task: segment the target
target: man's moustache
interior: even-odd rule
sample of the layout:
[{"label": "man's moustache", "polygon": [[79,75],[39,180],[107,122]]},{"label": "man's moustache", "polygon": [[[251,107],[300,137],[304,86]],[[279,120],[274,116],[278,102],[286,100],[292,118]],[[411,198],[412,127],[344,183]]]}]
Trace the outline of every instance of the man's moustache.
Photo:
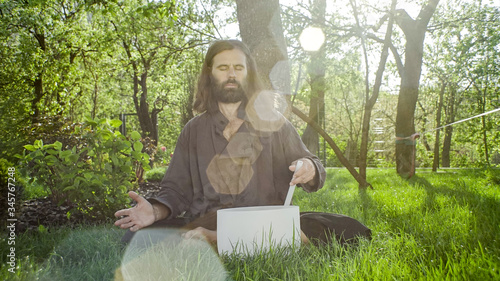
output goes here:
[{"label": "man's moustache", "polygon": [[225,86],[228,84],[234,84],[238,85],[239,88],[241,88],[241,85],[238,81],[234,80],[226,80],[228,81],[224,82],[222,86],[224,87]]}]

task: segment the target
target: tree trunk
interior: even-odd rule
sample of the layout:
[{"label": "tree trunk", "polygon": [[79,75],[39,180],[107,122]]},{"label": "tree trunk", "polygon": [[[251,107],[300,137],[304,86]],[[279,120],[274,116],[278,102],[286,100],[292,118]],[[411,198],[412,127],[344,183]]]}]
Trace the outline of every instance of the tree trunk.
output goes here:
[{"label": "tree trunk", "polygon": [[[149,105],[147,101],[148,92],[147,83],[147,79],[148,75],[147,72],[143,72],[140,79],[136,75],[134,78],[134,93],[133,97],[136,110],[143,136],[148,137],[152,139],[154,145],[157,145],[158,135],[156,123],[153,123],[153,119],[156,119],[156,116],[152,116],[155,114],[149,112]],[[138,89],[140,85],[140,90]]]},{"label": "tree trunk", "polygon": [[[142,132],[142,137],[149,137],[155,146],[158,144],[158,133],[155,112],[149,113],[149,105],[147,100],[148,94],[147,82],[148,72],[151,66],[151,62],[156,55],[156,51],[149,53],[149,58],[141,61],[143,68],[142,72],[139,77],[140,70],[139,72],[138,62],[133,58],[132,51],[133,49],[127,41],[119,36],[133,71],[133,96],[132,96],[137,115]],[[117,33],[118,33],[118,28],[113,24]]]},{"label": "tree trunk", "polygon": [[[383,48],[381,54],[372,95],[370,96],[368,76],[365,82],[367,86],[362,127],[362,131],[359,161],[359,172],[362,178],[366,180],[366,175],[367,161],[369,136],[371,116],[373,108],[378,98],[388,55],[389,47],[391,43],[394,18],[394,12],[397,1],[393,0],[391,4],[391,10],[389,14],[389,19],[385,36]],[[365,57],[367,56],[366,50],[363,46]],[[361,39],[364,47],[364,43],[364,39]],[[356,19],[357,17],[357,11],[355,11]],[[368,61],[366,61],[366,65],[368,65]]]},{"label": "tree trunk", "polygon": [[[443,167],[450,167],[450,163],[451,163],[450,159],[451,143],[453,131],[453,126],[449,126],[445,128],[445,133],[443,143],[441,165]],[[450,124],[455,122],[455,99],[456,89],[453,85],[450,90],[450,95],[448,99],[447,106],[445,109],[446,115],[446,124]]]},{"label": "tree trunk", "polygon": [[290,94],[290,70],[284,35],[281,22],[279,0],[256,0],[252,1],[242,0],[236,0],[237,8],[237,16],[242,40],[250,49],[256,61],[260,75],[266,89],[273,89],[286,94]]},{"label": "tree trunk", "polygon": [[190,68],[185,74],[185,81],[188,81],[184,85],[184,97],[181,108],[182,122],[183,127],[190,120],[194,117],[192,106],[193,102],[193,98],[195,93],[197,72]]},{"label": "tree trunk", "polygon": [[97,111],[97,106],[98,106],[97,102],[98,98],[98,82],[95,76],[94,77],[94,89],[92,99],[93,105],[92,103],[92,108],[91,115],[92,119],[95,119]]},{"label": "tree trunk", "polygon": [[419,91],[419,81],[421,74],[423,55],[423,46],[426,30],[429,22],[436,9],[439,0],[430,0],[421,10],[416,20],[414,20],[403,10],[398,10],[397,17],[397,22],[403,31],[406,39],[405,50],[405,61],[401,77],[401,84],[399,92],[396,121],[396,161],[397,171],[400,176],[407,177],[411,177],[415,171],[414,159],[415,155],[415,132],[414,119],[415,109]]},{"label": "tree trunk", "polygon": [[38,107],[38,103],[40,102],[44,95],[43,88],[43,77],[42,73],[38,73],[38,75],[34,82],[34,97],[31,102],[31,108],[32,114],[31,119],[32,117],[32,123],[36,123],[40,115],[40,111]]},{"label": "tree trunk", "polygon": [[[311,60],[308,67],[308,71],[310,82],[310,86],[311,90],[310,95],[309,118],[321,126],[324,122],[325,117],[324,114],[325,106],[324,102],[325,88],[325,48],[321,47],[319,51],[311,53]],[[310,152],[317,155],[319,151],[319,134],[308,124],[302,136],[302,140]],[[313,4],[311,13],[312,15],[312,20],[315,25],[321,26],[325,26],[325,20],[326,0],[315,0]]]},{"label": "tree trunk", "polygon": [[487,137],[487,130],[486,125],[485,116],[481,116],[482,132],[482,137],[484,148],[485,162],[486,160],[487,165],[491,164],[490,163],[489,158],[489,149]]},{"label": "tree trunk", "polygon": [[[486,164],[488,165],[490,164],[489,157],[489,147],[487,139],[487,131],[488,131],[486,123],[485,116],[481,116],[481,123],[482,139],[484,147],[484,153]],[[481,112],[486,112],[487,95],[488,87],[486,86],[482,89],[482,97],[480,101],[480,104]],[[487,75],[486,81],[486,85],[489,85],[488,84],[488,77]]]},{"label": "tree trunk", "polygon": [[[31,107],[32,115],[31,117],[32,123],[37,123],[40,116],[40,110],[38,104],[44,96],[45,94],[43,90],[43,70],[39,70],[41,71],[37,73],[37,76],[34,82],[34,97],[31,102]],[[34,36],[37,41],[42,52],[46,52],[45,34],[39,33],[35,30]]]},{"label": "tree trunk", "polygon": [[[428,118],[427,118],[430,114],[426,112],[426,110],[422,104],[421,105],[420,101],[417,101],[417,104],[422,112],[423,113],[420,121],[421,123],[421,131],[425,131],[425,129],[427,126]],[[429,143],[428,143],[426,135],[424,134],[422,137],[421,142],[427,152],[430,152],[431,150]]]},{"label": "tree trunk", "polygon": [[[436,172],[439,167],[439,155],[440,133],[440,129],[437,129],[435,134],[434,151],[434,155],[432,171]],[[446,88],[446,84],[443,80],[442,82],[437,110],[436,117],[436,128],[442,127],[441,126],[441,113],[443,105],[443,101],[444,93]]]}]

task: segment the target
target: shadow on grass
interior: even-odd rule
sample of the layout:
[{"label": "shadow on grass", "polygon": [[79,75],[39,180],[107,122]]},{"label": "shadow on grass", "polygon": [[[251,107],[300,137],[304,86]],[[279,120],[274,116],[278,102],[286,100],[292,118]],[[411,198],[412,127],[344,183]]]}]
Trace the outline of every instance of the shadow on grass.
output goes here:
[{"label": "shadow on grass", "polygon": [[359,189],[358,192],[359,196],[361,200],[361,208],[362,220],[366,222],[370,220],[370,216],[375,209],[376,211],[376,205],[368,194],[368,193],[367,189]]},{"label": "shadow on grass", "polygon": [[474,217],[474,223],[473,228],[469,231],[474,231],[476,235],[472,235],[470,238],[475,239],[483,245],[488,245],[500,238],[497,233],[500,229],[500,201],[488,195],[480,194],[480,190],[475,190],[471,191],[474,187],[469,186],[463,181],[457,181],[454,185],[441,183],[432,185],[428,180],[423,177],[417,176],[413,176],[408,182],[411,186],[424,188],[426,192],[425,204],[421,211],[426,212],[436,212],[442,207],[437,201],[437,197],[441,195],[447,197],[457,205],[470,210],[470,215]]},{"label": "shadow on grass", "polygon": [[[389,190],[382,188],[378,191],[389,193],[374,201],[374,193],[369,190],[359,189],[359,197],[362,220],[371,223],[383,222],[396,235],[404,233],[412,235],[420,244],[435,247],[438,252],[445,254],[451,246],[466,244],[470,247],[476,247],[480,244],[497,252],[500,247],[500,201],[493,196],[482,193],[481,183],[472,181],[468,183],[452,175],[446,175],[438,182],[433,184],[423,176],[415,176],[408,180],[394,181],[388,186]],[[418,190],[423,190],[425,198],[415,198]],[[411,187],[412,191],[404,191],[405,186]],[[414,198],[400,198],[409,194]],[[399,209],[395,206],[387,206],[391,204],[399,204]],[[478,177],[482,174],[472,174],[471,177]],[[413,203],[412,200],[421,200]]]}]

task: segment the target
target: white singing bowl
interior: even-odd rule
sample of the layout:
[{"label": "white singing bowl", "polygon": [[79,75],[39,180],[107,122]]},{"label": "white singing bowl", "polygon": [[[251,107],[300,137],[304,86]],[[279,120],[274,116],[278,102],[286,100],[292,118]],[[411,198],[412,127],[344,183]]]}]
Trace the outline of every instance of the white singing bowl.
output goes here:
[{"label": "white singing bowl", "polygon": [[217,211],[217,244],[219,254],[235,254],[252,255],[261,251],[267,251],[272,247],[281,247],[286,246],[299,247],[301,242],[300,217],[298,206],[275,206],[264,206],[246,207],[223,209]]}]

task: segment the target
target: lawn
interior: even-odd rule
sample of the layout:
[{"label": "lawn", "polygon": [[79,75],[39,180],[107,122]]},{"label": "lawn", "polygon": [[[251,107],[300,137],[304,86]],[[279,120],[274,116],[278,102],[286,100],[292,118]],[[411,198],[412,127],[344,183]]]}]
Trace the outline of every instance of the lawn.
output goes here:
[{"label": "lawn", "polygon": [[[46,229],[42,227],[38,232],[26,233],[16,237],[16,268],[14,274],[8,271],[7,257],[10,247],[4,233],[0,242],[2,266],[0,273],[1,280],[114,280],[115,270],[121,266],[123,260],[131,261],[145,280],[152,280],[157,274],[167,280],[175,280],[169,276],[199,281],[199,273],[207,274],[207,268],[224,270],[229,280],[500,280],[500,170],[440,170],[437,174],[426,170],[418,170],[417,175],[409,180],[403,180],[391,169],[374,169],[368,171],[368,180],[374,186],[374,190],[358,190],[357,185],[345,169],[328,169],[326,186],[318,192],[309,194],[297,189],[293,202],[303,211],[318,211],[344,214],[356,218],[372,229],[373,237],[372,241],[362,240],[356,245],[344,246],[334,244],[320,248],[309,246],[292,253],[276,249],[270,252],[246,258],[227,256],[218,257],[209,247],[205,247],[203,255],[198,253],[195,259],[189,258],[182,241],[167,248],[158,247],[145,253],[131,255],[140,259],[130,259],[130,252],[118,242],[124,231],[110,225],[92,226],[83,226],[78,229]],[[188,274],[181,268],[190,268]]]}]

